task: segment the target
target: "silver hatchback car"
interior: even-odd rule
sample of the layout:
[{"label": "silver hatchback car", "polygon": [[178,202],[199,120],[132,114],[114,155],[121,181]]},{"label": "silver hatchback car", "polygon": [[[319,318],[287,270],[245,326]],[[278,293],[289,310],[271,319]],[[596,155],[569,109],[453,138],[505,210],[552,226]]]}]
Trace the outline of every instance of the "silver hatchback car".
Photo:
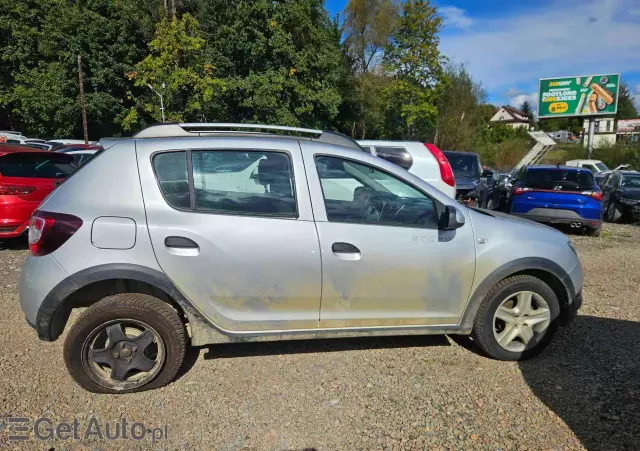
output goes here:
[{"label": "silver hatchback car", "polygon": [[198,346],[216,343],[378,335],[442,334],[470,334],[481,351],[496,359],[517,360],[535,355],[548,344],[557,327],[573,318],[580,306],[583,274],[577,255],[566,236],[554,229],[498,213],[466,208],[401,167],[363,152],[355,142],[341,135],[317,130],[245,124],[164,124],[145,129],[132,138],[117,141],[64,182],[38,207],[29,226],[30,255],[23,268],[19,298],[27,320],[44,341],[54,341],[60,336],[73,309],[87,307],[69,330],[64,345],[64,358],[70,374],[86,390],[104,393],[123,393],[160,387],[173,380],[182,363],[187,345]]}]

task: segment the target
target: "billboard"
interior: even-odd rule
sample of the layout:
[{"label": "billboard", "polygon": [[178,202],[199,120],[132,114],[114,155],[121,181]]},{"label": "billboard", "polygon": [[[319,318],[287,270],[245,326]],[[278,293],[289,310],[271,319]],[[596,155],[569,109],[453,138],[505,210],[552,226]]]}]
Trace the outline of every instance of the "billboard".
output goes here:
[{"label": "billboard", "polygon": [[620,74],[598,75],[541,79],[539,85],[538,118],[544,118],[578,116],[613,115],[617,113],[617,108],[620,79]]},{"label": "billboard", "polygon": [[618,133],[632,133],[636,132],[636,133],[640,132],[640,119],[631,119],[627,120],[618,120],[618,125],[617,129]]}]

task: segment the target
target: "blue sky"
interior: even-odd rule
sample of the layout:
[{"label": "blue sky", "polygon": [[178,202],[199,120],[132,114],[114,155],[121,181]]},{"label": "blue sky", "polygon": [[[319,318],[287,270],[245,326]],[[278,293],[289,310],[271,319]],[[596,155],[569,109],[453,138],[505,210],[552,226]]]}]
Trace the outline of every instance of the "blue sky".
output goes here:
[{"label": "blue sky", "polygon": [[[444,19],[440,48],[442,52],[457,62],[464,64],[476,80],[481,82],[489,94],[489,101],[495,104],[507,104],[518,106],[526,99],[537,106],[537,82],[541,78],[611,73],[621,73],[622,80],[629,85],[638,106],[640,106],[640,0],[435,0],[439,13]],[[341,13],[347,0],[326,0],[326,6],[331,14]]]}]

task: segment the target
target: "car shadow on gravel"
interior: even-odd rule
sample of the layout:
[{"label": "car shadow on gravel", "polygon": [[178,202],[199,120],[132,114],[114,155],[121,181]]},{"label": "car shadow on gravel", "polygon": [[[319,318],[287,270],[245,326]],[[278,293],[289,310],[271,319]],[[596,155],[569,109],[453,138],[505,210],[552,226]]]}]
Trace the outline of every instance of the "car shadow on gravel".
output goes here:
[{"label": "car shadow on gravel", "polygon": [[0,250],[28,250],[29,246],[27,236],[28,235],[24,234],[19,237],[15,238],[0,240]]},{"label": "car shadow on gravel", "polygon": [[326,339],[294,340],[267,342],[228,343],[218,344],[201,347],[193,347],[188,350],[184,363],[178,375],[178,379],[188,372],[197,362],[203,349],[205,350],[204,360],[274,355],[337,352],[356,350],[387,349],[413,347],[440,346],[451,346],[445,335],[416,335],[414,336],[361,337]]},{"label": "car shadow on gravel", "polygon": [[573,431],[585,448],[591,450],[638,449],[640,438],[640,322],[635,322],[588,316],[578,316],[571,325],[560,330],[548,349],[539,356],[519,364],[523,376],[535,395],[559,416]]}]

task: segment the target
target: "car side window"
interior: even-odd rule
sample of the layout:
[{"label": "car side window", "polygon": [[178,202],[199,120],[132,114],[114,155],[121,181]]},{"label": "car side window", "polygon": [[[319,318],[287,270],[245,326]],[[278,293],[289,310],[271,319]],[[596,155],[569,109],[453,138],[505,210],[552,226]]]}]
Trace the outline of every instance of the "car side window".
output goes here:
[{"label": "car side window", "polygon": [[221,213],[286,217],[297,217],[297,213],[292,166],[290,157],[286,153],[271,151],[191,150],[196,210]]},{"label": "car side window", "polygon": [[190,208],[189,182],[188,180],[186,151],[180,151],[178,152],[169,152],[158,154],[153,158],[153,165],[160,188],[167,203],[176,208],[185,209]]},{"label": "car side window", "polygon": [[382,225],[427,228],[437,228],[437,210],[434,200],[402,180],[388,173],[369,165],[342,158],[325,156],[316,156],[315,161],[322,188],[328,221],[334,222],[359,223]]},{"label": "car side window", "polygon": [[376,146],[375,149],[377,157],[384,159],[401,167],[404,169],[409,170],[413,164],[413,160],[409,152],[403,147],[380,146]]}]

